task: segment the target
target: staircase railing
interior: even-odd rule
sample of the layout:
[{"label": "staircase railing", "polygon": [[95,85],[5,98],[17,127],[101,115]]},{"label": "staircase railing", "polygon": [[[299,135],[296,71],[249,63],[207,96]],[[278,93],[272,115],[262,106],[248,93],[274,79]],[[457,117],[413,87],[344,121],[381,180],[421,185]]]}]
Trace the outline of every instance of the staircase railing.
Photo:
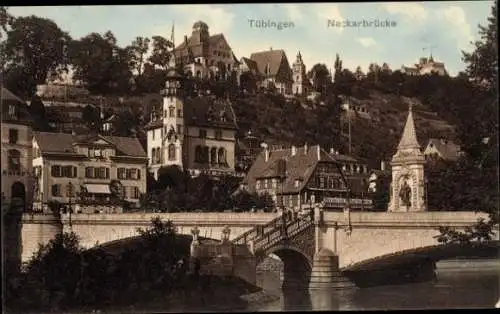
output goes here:
[{"label": "staircase railing", "polygon": [[265,233],[266,229],[271,228],[273,228],[270,230],[272,230],[278,226],[282,220],[282,216],[280,215],[264,225],[255,226],[255,227],[246,232],[231,241],[235,244],[248,244],[248,242],[254,240],[258,237],[259,237],[259,230],[264,231],[261,233]]},{"label": "staircase railing", "polygon": [[265,251],[282,240],[293,237],[309,227],[313,224],[313,220],[311,216],[307,215],[307,216],[296,219],[286,224],[286,233],[282,225],[279,225],[278,228],[271,230],[255,240],[254,243],[254,252]]}]

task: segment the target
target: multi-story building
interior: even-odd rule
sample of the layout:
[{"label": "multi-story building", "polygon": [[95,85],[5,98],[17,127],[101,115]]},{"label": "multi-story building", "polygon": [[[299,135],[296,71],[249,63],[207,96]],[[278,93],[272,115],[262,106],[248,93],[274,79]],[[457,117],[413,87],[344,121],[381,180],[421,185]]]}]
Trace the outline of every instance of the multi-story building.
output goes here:
[{"label": "multi-story building", "polygon": [[262,79],[260,86],[267,88],[276,87],[277,92],[283,95],[292,95],[292,86],[293,82],[292,71],[286,55],[283,50],[271,50],[252,53],[249,59],[254,61],[257,65],[258,70],[261,75]]},{"label": "multi-story building", "polygon": [[34,132],[33,141],[33,166],[35,178],[35,207],[45,209],[47,204],[53,203],[66,204],[74,204],[72,208],[74,211],[91,212],[98,210],[115,210],[123,208],[112,201],[123,200],[137,204],[141,195],[146,192],[146,178],[147,156],[137,138],[94,135],[79,135],[60,133]]},{"label": "multi-story building", "polygon": [[302,59],[301,53],[298,52],[296,60],[293,65],[293,79],[292,90],[295,95],[308,95],[312,91],[312,87],[310,81],[307,76],[306,67]]},{"label": "multi-story building", "polygon": [[420,58],[419,63],[415,64],[414,67],[407,67],[403,65],[400,72],[410,75],[420,75],[431,74],[435,73],[442,76],[449,74],[445,68],[444,63],[434,61],[432,54],[429,58],[424,57]]},{"label": "multi-story building", "polygon": [[219,78],[224,79],[233,73],[236,73],[239,63],[223,34],[218,34],[210,36],[208,24],[199,21],[193,24],[192,33],[190,37],[184,36],[184,41],[174,49],[175,61],[176,64],[183,64],[185,72],[189,75],[200,78]]},{"label": "multi-story building", "polygon": [[213,176],[228,174],[235,174],[235,147],[236,137],[235,119],[230,102],[225,99],[217,99],[213,97],[186,97],[183,87],[184,79],[175,69],[170,69],[167,76],[166,89],[162,91],[163,96],[163,105],[157,107],[153,106],[151,114],[151,120],[146,127],[147,133],[147,150],[149,162],[149,170],[157,178],[159,169],[163,166],[177,165],[182,169],[187,170],[193,175],[203,173]]},{"label": "multi-story building", "polygon": [[1,154],[1,185],[2,201],[10,201],[14,199],[23,203],[25,208],[30,207],[32,202],[33,187],[32,164],[32,134],[31,119],[27,110],[26,104],[20,99],[2,86],[1,88],[0,97],[2,107],[1,126],[2,131]]},{"label": "multi-story building", "polygon": [[267,193],[271,195],[276,204],[296,210],[308,205],[318,202],[323,202],[326,207],[334,210],[342,209],[348,205],[355,206],[362,204],[362,200],[358,198],[351,198],[349,194],[349,181],[342,171],[343,163],[336,160],[318,145],[310,147],[306,146],[299,148],[294,146],[290,148],[277,150],[270,150],[267,145],[263,145],[263,150],[250,169],[241,184],[241,188],[252,193]]}]

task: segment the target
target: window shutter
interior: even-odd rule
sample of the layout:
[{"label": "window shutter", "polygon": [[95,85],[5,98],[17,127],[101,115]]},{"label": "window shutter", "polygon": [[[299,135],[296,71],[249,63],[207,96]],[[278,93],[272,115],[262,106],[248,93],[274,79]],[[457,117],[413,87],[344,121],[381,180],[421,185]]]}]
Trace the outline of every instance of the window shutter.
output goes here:
[{"label": "window shutter", "polygon": [[110,171],[109,168],[105,168],[105,175],[106,179],[109,179],[110,175]]},{"label": "window shutter", "polygon": [[141,170],[139,169],[137,169],[137,179],[140,180],[141,178]]}]

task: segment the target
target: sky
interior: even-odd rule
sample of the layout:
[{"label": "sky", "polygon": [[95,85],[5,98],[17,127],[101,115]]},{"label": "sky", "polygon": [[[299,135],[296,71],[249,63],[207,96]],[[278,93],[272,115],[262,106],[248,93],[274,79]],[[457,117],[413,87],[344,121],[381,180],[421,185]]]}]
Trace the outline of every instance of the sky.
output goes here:
[{"label": "sky", "polygon": [[[185,35],[190,35],[194,23],[199,20],[204,21],[209,27],[210,34],[222,33],[238,59],[249,57],[251,53],[271,49],[284,49],[291,66],[300,50],[308,71],[315,63],[323,63],[332,69],[336,54],[340,56],[344,67],[354,71],[358,65],[366,72],[370,63],[388,63],[392,69],[398,69],[403,65],[413,65],[420,57],[429,56],[430,50],[436,61],[444,62],[449,73],[454,76],[464,69],[461,50],[472,51],[473,47],[470,42],[478,39],[478,24],[486,25],[493,1],[435,1],[427,2],[328,3],[260,4],[184,5],[57,6],[9,7],[9,13],[15,16],[34,15],[51,19],[74,38],[80,38],[92,32],[104,33],[111,29],[121,47],[128,45],[138,36],[152,37],[158,35],[169,38],[174,24],[176,45],[182,42]],[[290,27],[279,29],[275,27],[257,27],[256,21],[287,23]],[[353,21],[364,21],[366,26],[354,27]],[[389,27],[379,26],[388,22]]]}]

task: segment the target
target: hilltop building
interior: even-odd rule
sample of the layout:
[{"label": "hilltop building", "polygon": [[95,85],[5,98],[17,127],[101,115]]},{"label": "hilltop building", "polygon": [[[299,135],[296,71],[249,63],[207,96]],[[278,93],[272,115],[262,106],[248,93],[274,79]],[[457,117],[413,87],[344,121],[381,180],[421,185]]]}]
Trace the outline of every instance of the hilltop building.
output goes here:
[{"label": "hilltop building", "polygon": [[412,67],[408,67],[403,65],[400,72],[410,75],[420,75],[431,74],[435,73],[443,76],[448,74],[446,69],[444,63],[435,61],[432,55],[428,58],[424,57],[420,58],[419,62]]},{"label": "hilltop building", "polygon": [[113,203],[113,198],[121,198],[129,202],[138,204],[140,196],[146,192],[146,173],[147,159],[143,147],[136,138],[94,135],[77,135],[61,133],[34,132],[33,141],[33,166],[35,179],[34,198],[34,208],[46,211],[49,204],[55,202],[66,205],[73,204],[71,208],[74,212],[92,213],[96,211],[119,212],[122,208],[119,203]]},{"label": "hilltop building", "polygon": [[186,98],[183,88],[184,79],[175,69],[175,65],[167,72],[166,88],[162,91],[163,99],[163,104],[157,107],[153,106],[151,113],[151,121],[146,125],[147,135],[147,150],[149,162],[149,171],[157,178],[159,169],[163,166],[177,165],[182,169],[187,170],[193,175],[204,173],[211,176],[216,176],[228,174],[235,174],[235,148],[236,136],[235,117],[229,100],[204,97]]},{"label": "hilltop building", "polygon": [[202,21],[198,21],[193,25],[191,37],[185,35],[183,42],[174,49],[173,53],[175,56],[174,63],[184,65],[184,70],[188,75],[200,78],[225,79],[236,73],[239,63],[223,34],[210,35],[208,25]]},{"label": "hilltop building", "polygon": [[2,86],[0,94],[2,107],[1,124],[2,134],[1,151],[1,166],[2,170],[1,177],[1,184],[2,202],[15,200],[24,204],[25,208],[31,205],[33,195],[32,158],[32,121],[27,110],[26,104],[18,97]]},{"label": "hilltop building", "polygon": [[292,71],[284,50],[271,50],[252,53],[249,59],[242,59],[242,63],[246,63],[242,70],[240,70],[240,76],[248,70],[258,73],[260,80],[258,84],[260,87],[267,88],[276,88],[277,92],[283,95],[292,95],[292,86],[293,82]]},{"label": "hilltop building", "polygon": [[455,161],[459,159],[463,154],[461,150],[459,145],[458,145],[452,141],[445,139],[429,139],[428,143],[425,148],[423,152],[426,158],[439,158],[444,160]]},{"label": "hilltop building", "polygon": [[426,211],[425,191],[424,170],[425,158],[417,139],[411,104],[408,115],[401,139],[396,152],[391,161],[392,179],[390,190],[391,197],[388,211],[393,212]]}]

